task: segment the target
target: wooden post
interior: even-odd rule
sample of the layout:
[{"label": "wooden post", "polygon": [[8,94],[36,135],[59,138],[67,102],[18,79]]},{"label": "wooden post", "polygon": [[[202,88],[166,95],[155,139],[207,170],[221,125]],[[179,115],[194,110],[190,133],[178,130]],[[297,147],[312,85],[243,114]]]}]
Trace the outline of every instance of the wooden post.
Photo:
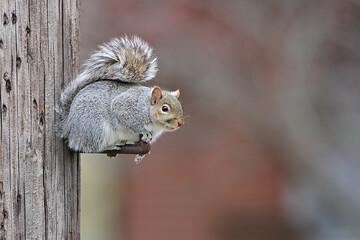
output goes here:
[{"label": "wooden post", "polygon": [[76,76],[79,65],[79,0],[0,0],[0,88],[1,92],[0,103],[0,201],[0,239],[79,239],[80,165],[78,154],[72,154],[63,143],[55,135],[54,130],[55,118],[54,107],[60,95],[61,89]]}]

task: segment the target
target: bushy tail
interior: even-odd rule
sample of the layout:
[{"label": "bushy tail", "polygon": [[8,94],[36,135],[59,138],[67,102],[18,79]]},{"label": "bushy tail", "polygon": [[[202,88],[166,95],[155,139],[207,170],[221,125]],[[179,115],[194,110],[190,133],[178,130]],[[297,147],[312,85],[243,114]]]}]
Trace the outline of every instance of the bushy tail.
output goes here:
[{"label": "bushy tail", "polygon": [[56,109],[58,116],[58,122],[57,131],[63,138],[66,134],[62,132],[62,123],[66,120],[72,101],[78,92],[87,85],[100,79],[108,79],[131,83],[141,83],[150,80],[155,77],[158,70],[157,65],[157,59],[148,43],[136,36],[130,38],[126,36],[121,38],[115,38],[109,42],[99,47],[99,50],[92,54],[85,64],[82,72],[66,87],[61,95],[60,102]]}]

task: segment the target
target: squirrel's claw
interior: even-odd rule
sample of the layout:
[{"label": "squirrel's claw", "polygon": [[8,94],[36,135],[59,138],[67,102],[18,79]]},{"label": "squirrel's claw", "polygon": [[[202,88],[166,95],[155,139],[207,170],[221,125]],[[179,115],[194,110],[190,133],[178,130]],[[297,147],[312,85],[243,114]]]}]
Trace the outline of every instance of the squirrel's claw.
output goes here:
[{"label": "squirrel's claw", "polygon": [[107,153],[107,156],[111,158],[116,157],[117,154],[115,153]]},{"label": "squirrel's claw", "polygon": [[137,165],[138,165],[145,156],[146,155],[138,155],[140,154],[136,155],[135,159],[134,160]]}]

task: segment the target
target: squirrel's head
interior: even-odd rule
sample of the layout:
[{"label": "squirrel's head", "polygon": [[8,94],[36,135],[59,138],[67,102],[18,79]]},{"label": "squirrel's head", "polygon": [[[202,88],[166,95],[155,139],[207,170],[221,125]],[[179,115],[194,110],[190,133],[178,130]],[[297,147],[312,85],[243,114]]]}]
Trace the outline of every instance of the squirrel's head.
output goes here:
[{"label": "squirrel's head", "polygon": [[152,115],[156,124],[163,128],[163,130],[168,131],[172,131],[177,130],[180,126],[184,124],[183,111],[182,106],[179,100],[180,92],[179,90],[173,91],[173,92],[162,90],[158,86],[152,87],[150,98],[150,102]]}]

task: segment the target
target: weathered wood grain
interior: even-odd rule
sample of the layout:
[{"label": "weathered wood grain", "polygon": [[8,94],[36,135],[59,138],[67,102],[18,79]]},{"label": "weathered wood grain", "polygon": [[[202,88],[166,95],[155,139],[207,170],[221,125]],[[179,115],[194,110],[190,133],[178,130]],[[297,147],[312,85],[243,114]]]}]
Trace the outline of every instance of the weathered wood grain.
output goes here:
[{"label": "weathered wood grain", "polygon": [[79,0],[56,0],[52,1],[42,0],[35,1],[29,0],[1,0],[0,5],[0,89],[1,93],[0,102],[0,218],[0,239],[79,239],[80,187],[80,172],[79,155],[70,153],[66,146],[55,136],[54,129],[56,122],[54,108],[62,88],[77,74],[79,63]]}]

